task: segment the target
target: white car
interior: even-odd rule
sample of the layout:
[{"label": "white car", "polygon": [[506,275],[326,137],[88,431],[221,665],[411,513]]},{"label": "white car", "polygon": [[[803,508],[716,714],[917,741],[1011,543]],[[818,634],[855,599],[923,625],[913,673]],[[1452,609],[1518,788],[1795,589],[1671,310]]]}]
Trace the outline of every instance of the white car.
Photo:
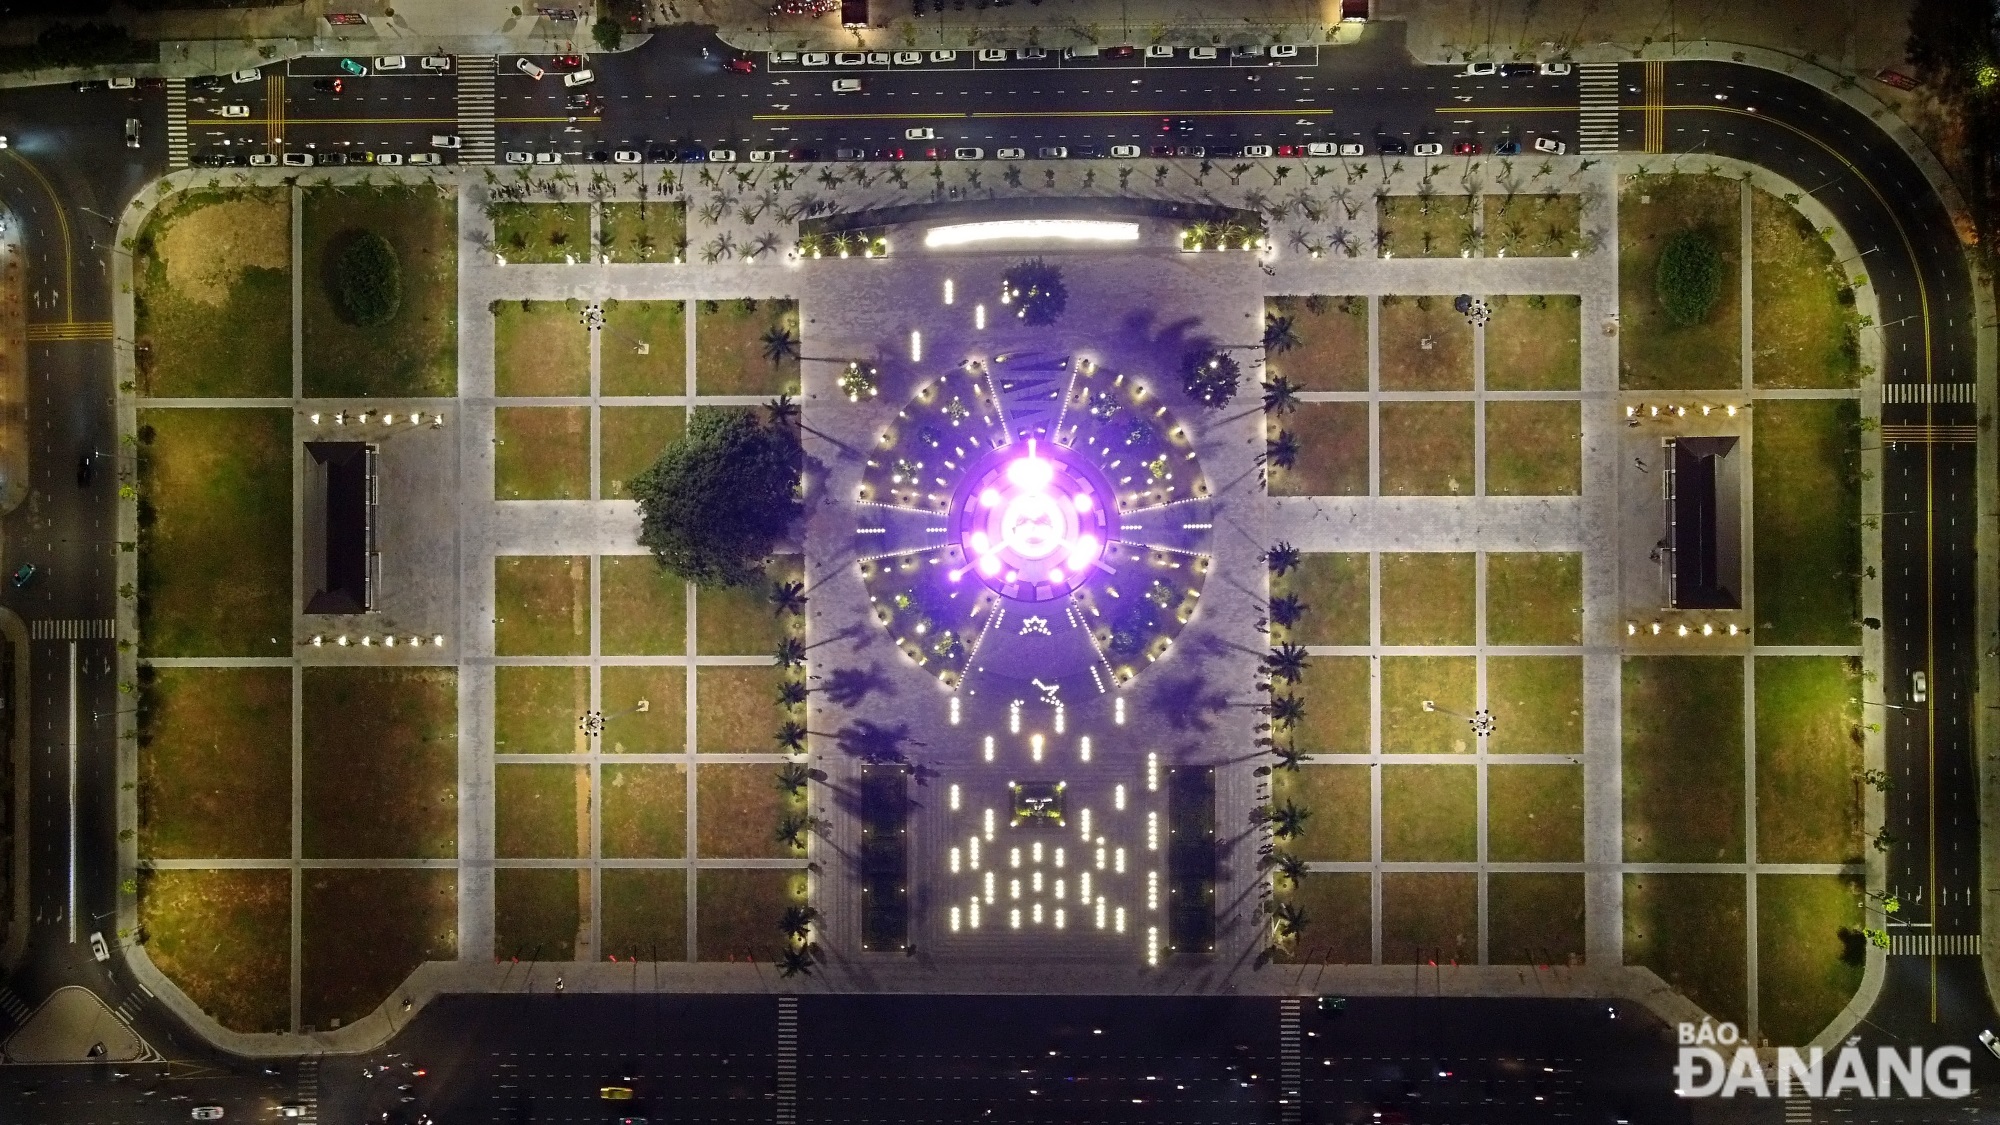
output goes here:
[{"label": "white car", "polygon": [[1006,147],[997,149],[995,154],[997,159],[1006,160],[1016,160],[1025,159],[1026,155],[1025,149],[1017,147]]},{"label": "white car", "polygon": [[1282,44],[1269,47],[1269,55],[1273,58],[1297,58],[1298,50],[1297,45]]},{"label": "white car", "polygon": [[1913,670],[1911,674],[1911,702],[1919,704],[1926,703],[1928,698],[1928,682],[1927,673],[1922,670]]},{"label": "white car", "polygon": [[107,944],[100,931],[92,931],[89,936],[89,942],[94,959],[99,962],[108,961],[110,956]]},{"label": "white car", "polygon": [[1566,144],[1559,140],[1546,136],[1536,137],[1533,143],[1533,147],[1536,152],[1560,155],[1566,153]]},{"label": "white car", "polygon": [[545,76],[546,72],[543,68],[535,64],[527,58],[517,58],[516,69],[534,79],[539,80]]},{"label": "white car", "polygon": [[1067,147],[1061,146],[1047,146],[1037,149],[1037,155],[1039,159],[1066,159],[1069,155]]},{"label": "white car", "polygon": [[717,163],[735,162],[738,156],[734,150],[722,148],[707,149],[707,161]]},{"label": "white car", "polygon": [[1189,59],[1194,60],[1215,60],[1218,56],[1218,48],[1198,46],[1189,48]]},{"label": "white car", "polygon": [[232,119],[248,118],[250,114],[250,107],[246,104],[226,104],[219,107],[217,111],[219,117]]},{"label": "white car", "polygon": [[771,60],[776,63],[795,63],[799,61],[800,56],[798,52],[794,51],[781,51],[771,54]]},{"label": "white car", "polygon": [[192,1119],[198,1121],[215,1121],[222,1120],[225,1115],[224,1107],[217,1105],[194,1106],[191,1111]]},{"label": "white car", "polygon": [[2000,1037],[1996,1037],[1992,1029],[1983,1030],[1978,1036],[1978,1040],[1991,1054],[2000,1059]]},{"label": "white car", "polygon": [[860,92],[864,86],[859,78],[840,78],[832,81],[832,92],[843,93]]},{"label": "white car", "polygon": [[1557,76],[1570,74],[1572,69],[1571,64],[1566,62],[1545,62],[1538,65],[1538,74]]},{"label": "white car", "polygon": [[461,141],[459,136],[454,134],[432,134],[430,138],[430,146],[434,148],[456,150],[461,147]]},{"label": "white car", "polygon": [[232,83],[240,84],[258,81],[262,76],[261,70],[253,68],[234,71],[230,76]]},{"label": "white car", "polygon": [[276,1112],[278,1117],[282,1119],[298,1119],[303,1118],[308,1114],[305,1106],[293,1103],[286,1103],[278,1106]]},{"label": "white car", "polygon": [[1243,148],[1242,153],[1243,157],[1254,159],[1271,157],[1274,151],[1271,145],[1248,145]]},{"label": "white car", "polygon": [[929,53],[929,61],[936,63],[949,63],[955,61],[957,52],[950,50],[936,50]]},{"label": "white car", "polygon": [[900,51],[893,54],[893,64],[901,66],[922,64],[922,53],[915,51]]},{"label": "white car", "polygon": [[424,56],[420,63],[423,70],[435,72],[446,73],[453,71],[454,66],[454,60],[452,56],[446,55]]},{"label": "white car", "polygon": [[1170,59],[1174,57],[1176,49],[1172,46],[1152,45],[1145,48],[1145,57],[1149,59]]},{"label": "white car", "polygon": [[441,158],[439,154],[431,152],[422,152],[409,155],[406,162],[411,165],[421,165],[425,166],[441,164]]},{"label": "white car", "polygon": [[503,157],[503,162],[507,164],[524,165],[534,163],[534,158],[530,153],[522,151],[507,151]]},{"label": "white car", "polygon": [[958,147],[953,150],[953,158],[957,160],[976,160],[983,159],[984,155],[983,149],[978,147]]},{"label": "white car", "polygon": [[274,166],[279,164],[279,158],[276,154],[268,153],[257,153],[250,156],[249,161],[251,166],[258,167]]},{"label": "white car", "polygon": [[559,165],[563,162],[562,153],[551,151],[549,152],[537,152],[533,154],[533,163],[539,165]]},{"label": "white car", "polygon": [[1336,144],[1329,142],[1309,142],[1305,147],[1307,156],[1324,157],[1336,155],[1338,148]]},{"label": "white car", "polygon": [[1488,77],[1495,76],[1498,72],[1498,64],[1493,62],[1473,62],[1467,64],[1462,72],[1462,76],[1471,77]]},{"label": "white car", "polygon": [[1444,150],[1443,145],[1438,142],[1423,142],[1415,145],[1412,150],[1414,156],[1427,157],[1441,155]]},{"label": "white car", "polygon": [[572,88],[588,85],[595,81],[594,72],[588,68],[566,73],[563,77],[563,86]]},{"label": "white car", "polygon": [[831,61],[831,55],[823,52],[807,52],[802,57],[802,65],[808,67],[820,67],[828,65]]},{"label": "white car", "polygon": [[936,134],[934,128],[928,127],[914,127],[905,129],[905,140],[929,140],[936,139]]},{"label": "white car", "polygon": [[1007,53],[1005,49],[995,49],[989,48],[978,50],[978,61],[984,63],[994,63],[1005,62],[1007,58]]},{"label": "white car", "polygon": [[747,156],[751,163],[767,163],[779,161],[783,158],[784,154],[782,150],[751,150]]},{"label": "white car", "polygon": [[373,163],[382,166],[402,166],[405,159],[402,153],[382,153],[374,155]]},{"label": "white car", "polygon": [[1338,145],[1337,151],[1339,156],[1346,157],[1353,157],[1365,155],[1365,146],[1358,142],[1343,142]]},{"label": "white car", "polygon": [[307,152],[285,152],[281,158],[283,166],[298,167],[310,167],[314,165],[314,154]]},{"label": "white car", "polygon": [[891,54],[887,52],[868,52],[867,57],[867,64],[871,66],[887,66],[891,64]]},{"label": "white car", "polygon": [[865,64],[866,60],[865,54],[857,52],[840,52],[835,54],[834,59],[835,65],[844,66],[860,66]]},{"label": "white car", "polygon": [[[612,162],[619,164],[639,164],[643,162],[643,154],[636,150],[615,150],[612,155]],[[758,154],[752,153],[753,159]]]},{"label": "white car", "polygon": [[1110,148],[1111,157],[1117,159],[1132,159],[1139,158],[1142,154],[1141,147],[1134,145],[1117,145]]},{"label": "white car", "polygon": [[1045,58],[1047,54],[1046,50],[1038,47],[1031,47],[1016,50],[1015,57],[1022,60],[1037,60]]},{"label": "white car", "polygon": [[137,84],[136,78],[128,76],[110,78],[107,83],[108,88],[114,90],[123,90],[135,89]]},{"label": "white car", "polygon": [[403,70],[407,68],[407,57],[399,55],[379,56],[374,59],[374,68],[378,71]]}]

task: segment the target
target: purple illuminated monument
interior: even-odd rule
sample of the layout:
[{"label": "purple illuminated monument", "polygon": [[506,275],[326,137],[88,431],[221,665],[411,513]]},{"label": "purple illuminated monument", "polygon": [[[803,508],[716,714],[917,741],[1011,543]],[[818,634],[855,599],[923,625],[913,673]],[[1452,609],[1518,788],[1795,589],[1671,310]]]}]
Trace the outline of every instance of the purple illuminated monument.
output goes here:
[{"label": "purple illuminated monument", "polygon": [[963,563],[949,573],[955,582],[971,571],[1002,597],[1036,603],[1066,597],[1100,567],[1107,546],[1115,536],[1116,499],[1109,482],[1096,466],[1066,447],[1029,438],[1024,446],[1015,443],[992,451],[972,466],[952,498],[952,534],[962,553]]}]

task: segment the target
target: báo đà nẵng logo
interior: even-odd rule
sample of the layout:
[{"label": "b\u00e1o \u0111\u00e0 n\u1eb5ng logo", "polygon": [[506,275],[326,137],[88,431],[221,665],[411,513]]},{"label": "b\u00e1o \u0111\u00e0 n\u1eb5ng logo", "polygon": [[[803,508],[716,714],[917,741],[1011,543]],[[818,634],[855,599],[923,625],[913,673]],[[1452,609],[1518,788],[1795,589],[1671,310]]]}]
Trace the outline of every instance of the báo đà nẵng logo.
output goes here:
[{"label": "b\u00e1o \u0111\u00e0 n\u1eb5ng logo", "polygon": [[1880,1046],[1874,1050],[1872,1068],[1868,1053],[1853,1039],[1838,1049],[1780,1047],[1768,1068],[1756,1049],[1742,1042],[1740,1030],[1731,1022],[1678,1023],[1678,1059],[1675,1069],[1676,1095],[1687,1098],[1737,1097],[1832,1098],[1847,1095],[1869,1098],[1915,1097],[1964,1098],[1971,1093],[1969,1048],[1953,1045],[1932,1048]]}]

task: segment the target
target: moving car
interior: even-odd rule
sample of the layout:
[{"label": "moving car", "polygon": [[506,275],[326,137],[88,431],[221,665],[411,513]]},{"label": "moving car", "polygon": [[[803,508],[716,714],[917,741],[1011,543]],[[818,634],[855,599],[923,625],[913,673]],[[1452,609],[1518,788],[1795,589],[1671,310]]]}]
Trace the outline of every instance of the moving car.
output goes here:
[{"label": "moving car", "polygon": [[191,1111],[192,1120],[203,1121],[215,1121],[222,1120],[225,1115],[224,1107],[217,1105],[194,1106]]},{"label": "moving car", "polygon": [[862,88],[862,81],[857,78],[840,78],[832,81],[832,92],[839,93],[860,92]]},{"label": "moving car", "polygon": [[519,151],[507,151],[503,157],[503,163],[510,164],[524,165],[533,163],[533,158],[530,153]]},{"label": "moving car", "polygon": [[297,1119],[305,1117],[307,1112],[306,1107],[295,1103],[283,1103],[276,1108],[277,1116],[282,1119]]},{"label": "moving car", "polygon": [[1996,1037],[1995,1033],[1989,1029],[1981,1031],[1977,1037],[1979,1042],[1992,1054],[1997,1058],[2000,1058],[2000,1037]]},{"label": "moving car", "polygon": [[582,69],[563,75],[563,86],[573,88],[590,84],[595,81],[594,72],[588,69]]},{"label": "moving car", "polygon": [[258,81],[262,76],[261,70],[254,68],[249,68],[233,72],[230,76],[232,83],[240,84]]},{"label": "moving car", "polygon": [[461,141],[459,136],[454,134],[432,134],[430,138],[430,146],[434,148],[456,150],[461,147]]},{"label": "moving car", "polygon": [[1566,153],[1566,144],[1559,140],[1546,136],[1536,137],[1533,143],[1534,150],[1538,152],[1560,155]]},{"label": "moving car", "polygon": [[226,104],[217,108],[218,116],[231,119],[246,118],[250,117],[250,107],[246,104]]},{"label": "moving car", "polygon": [[1911,674],[1911,702],[1920,704],[1928,701],[1928,684],[1927,673],[1923,670],[1913,670]]},{"label": "moving car", "polygon": [[1135,145],[1117,145],[1111,147],[1110,154],[1113,158],[1122,159],[1131,159],[1138,158],[1142,155],[1140,147]]},{"label": "moving car", "polygon": [[929,140],[936,139],[936,134],[934,128],[928,127],[914,127],[906,129],[904,135],[906,140]]},{"label": "moving car", "polygon": [[984,155],[983,149],[979,147],[958,147],[953,150],[953,158],[959,160],[976,160],[983,159]]},{"label": "moving car", "polygon": [[100,931],[92,931],[89,936],[89,943],[94,959],[99,962],[108,961],[110,956],[107,944]]},{"label": "moving car", "polygon": [[127,90],[136,88],[137,82],[133,77],[113,77],[106,84],[107,89],[120,90]]},{"label": "moving car", "polygon": [[1330,1017],[1345,1010],[1348,1001],[1344,996],[1326,994],[1318,996],[1316,1004],[1318,1012],[1323,1016]]},{"label": "moving car", "polygon": [[369,72],[369,67],[351,58],[343,58],[339,64],[339,68],[347,74],[355,76],[366,76]]},{"label": "moving car", "polygon": [[1005,62],[1007,58],[1007,53],[1005,49],[979,49],[977,58],[980,63],[994,63]]},{"label": "moving car", "polygon": [[454,68],[454,58],[449,55],[424,56],[420,62],[421,68],[427,71],[446,73],[452,72]]},{"label": "moving car", "polygon": [[1442,143],[1436,142],[1424,142],[1416,144],[1412,150],[1415,156],[1424,157],[1441,155],[1444,150]]},{"label": "moving car", "polygon": [[606,1085],[599,1088],[599,1096],[601,1100],[622,1101],[632,1100],[634,1096],[633,1090],[629,1086],[615,1085]]},{"label": "moving car", "polygon": [[317,91],[340,95],[344,90],[344,79],[338,78],[322,78],[313,81],[313,88]]},{"label": "moving car", "polygon": [[24,562],[14,571],[11,580],[13,587],[19,590],[27,587],[37,574],[37,568],[31,563]]},{"label": "moving car", "polygon": [[422,152],[409,155],[406,162],[411,165],[441,165],[441,158],[438,153],[430,152]]},{"label": "moving car", "polygon": [[1267,158],[1273,156],[1273,147],[1268,145],[1257,144],[1244,146],[1241,155],[1245,158]]},{"label": "moving car", "polygon": [[[612,152],[612,162],[620,164],[638,164],[643,162],[642,154],[638,150],[620,149]],[[752,153],[753,159],[760,154]]]},{"label": "moving car", "polygon": [[389,55],[374,58],[374,68],[378,71],[402,70],[407,68],[407,57],[400,55]]},{"label": "moving car", "polygon": [[748,56],[738,56],[724,62],[724,69],[730,72],[742,74],[752,74],[757,69],[754,60]]},{"label": "moving car", "polygon": [[135,149],[141,147],[141,121],[137,118],[126,118],[124,125],[124,135],[126,147]]}]

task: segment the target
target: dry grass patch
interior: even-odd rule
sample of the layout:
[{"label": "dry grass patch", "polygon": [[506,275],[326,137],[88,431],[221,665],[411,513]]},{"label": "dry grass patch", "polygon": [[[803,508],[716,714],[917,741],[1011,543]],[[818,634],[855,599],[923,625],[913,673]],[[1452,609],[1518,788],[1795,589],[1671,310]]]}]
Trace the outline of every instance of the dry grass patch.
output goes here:
[{"label": "dry grass patch", "polygon": [[500,396],[586,396],[590,394],[589,332],[581,322],[583,302],[573,298],[567,301],[496,300],[489,305],[495,321],[495,393]]},{"label": "dry grass patch", "polygon": [[1309,874],[1301,884],[1288,890],[1283,897],[1300,906],[1306,917],[1306,928],[1288,960],[1301,963],[1368,964],[1372,956],[1371,921],[1373,912],[1371,880],[1368,873],[1320,873]]},{"label": "dry grass patch", "polygon": [[1365,862],[1371,858],[1371,790],[1370,767],[1363,765],[1331,765],[1307,764],[1296,770],[1275,770],[1272,775],[1272,794],[1274,803],[1292,802],[1310,813],[1303,835],[1282,843],[1281,848],[1309,861],[1346,861]]},{"label": "dry grass patch", "polygon": [[565,765],[527,765],[505,764],[494,767],[494,854],[501,858],[576,858],[590,855],[588,834],[589,770]]},{"label": "dry grass patch", "polygon": [[1484,329],[1484,385],[1487,390],[1520,391],[1576,390],[1580,387],[1581,298],[1574,294],[1557,295],[1496,295],[1486,298],[1493,314]]},{"label": "dry grass patch", "polygon": [[[1689,174],[1624,178],[1619,197],[1619,285],[1621,386],[1631,390],[1737,388],[1741,381],[1740,296],[1741,184],[1716,177]],[[1705,232],[1724,261],[1719,297],[1702,323],[1682,327],[1669,321],[1655,288],[1660,253],[1673,236],[1687,229]]]},{"label": "dry grass patch", "polygon": [[1371,743],[1370,716],[1371,670],[1368,656],[1318,656],[1311,659],[1296,690],[1307,708],[1305,718],[1292,732],[1297,748],[1308,753],[1325,754],[1333,753],[1368,754]]},{"label": "dry grass patch", "polygon": [[494,957],[536,961],[565,961],[574,959],[582,915],[582,900],[588,894],[590,873],[585,870],[559,868],[501,868],[494,871]]},{"label": "dry grass patch", "polygon": [[502,556],[495,559],[495,651],[497,655],[585,656],[590,652],[590,581],[588,556]]},{"label": "dry grass patch", "polygon": [[373,1011],[423,962],[456,960],[458,913],[456,871],[431,869],[323,869],[306,872],[302,908],[302,976],[300,1002],[303,1025],[322,1029],[352,1022]]},{"label": "dry grass patch", "polygon": [[1473,387],[1473,329],[1464,316],[1455,310],[1453,296],[1387,296],[1380,298],[1380,388],[1386,391],[1470,391]]},{"label": "dry grass patch", "polygon": [[[1476,710],[1477,662],[1475,657],[1381,657],[1381,709],[1382,749],[1384,753],[1470,753],[1471,732],[1466,720],[1457,716],[1470,715]],[[1425,712],[1420,704],[1426,699],[1435,702],[1439,710]]]},{"label": "dry grass patch", "polygon": [[601,332],[599,365],[600,391],[604,396],[681,396],[688,392],[684,301],[622,301],[609,298],[603,302],[605,326]]},{"label": "dry grass patch", "polygon": [[195,192],[175,196],[153,213],[132,246],[135,355],[140,393],[159,397],[291,396],[290,195],[284,189],[248,189],[228,192]]},{"label": "dry grass patch", "polygon": [[487,215],[493,222],[495,251],[512,263],[563,263],[570,260],[587,261],[591,255],[590,240],[590,204],[582,203],[500,202],[487,205]]},{"label": "dry grass patch", "polygon": [[1787,388],[1851,388],[1859,384],[1860,372],[1858,331],[1860,324],[1852,289],[1830,243],[1786,201],[1752,188],[1751,288],[1753,337],[1752,374],[1757,386]]},{"label": "dry grass patch", "polygon": [[762,581],[741,587],[699,589],[696,607],[696,632],[698,652],[703,655],[771,655],[781,637],[797,621],[779,615],[770,597],[773,586],[803,580],[802,556],[785,554],[767,560]]},{"label": "dry grass patch", "polygon": [[697,873],[697,960],[705,961],[752,958],[764,962],[775,961],[782,951],[785,938],[777,925],[786,907],[805,903],[805,880],[804,871],[721,869],[703,869]]},{"label": "dry grass patch", "polygon": [[1865,889],[1862,879],[1844,875],[1758,875],[1759,1030],[1775,1044],[1804,1044],[1813,1040],[1845,1007],[1861,986],[1865,963],[1865,942],[1859,931],[1866,922],[1861,907]]},{"label": "dry grass patch", "polygon": [[1476,606],[1477,597],[1476,556],[1470,553],[1398,553],[1381,555],[1382,645],[1474,645],[1477,637]]},{"label": "dry grass patch", "polygon": [[[304,386],[307,397],[447,397],[456,393],[458,285],[456,191],[441,196],[431,188],[393,186],[369,189],[340,186],[306,188],[303,203],[302,267]],[[390,243],[401,265],[401,302],[386,324],[365,326],[349,323],[334,304],[330,290],[331,263],[346,240],[359,230],[374,231]]]},{"label": "dry grass patch", "polygon": [[1382,954],[1384,964],[1424,963],[1428,961],[1476,963],[1478,955],[1478,876],[1472,873],[1396,873],[1383,874]]},{"label": "dry grass patch", "polygon": [[291,1029],[290,977],[291,875],[284,870],[169,870],[142,872],[139,906],[147,956],[199,1007],[231,1031],[254,1033],[282,1032]]},{"label": "dry grass patch", "polygon": [[1645,966],[1719,1020],[1744,1021],[1747,1000],[1745,876],[1736,874],[1629,874],[1624,877],[1624,962]]},{"label": "dry grass patch", "polygon": [[1270,593],[1274,599],[1289,594],[1298,597],[1306,608],[1304,617],[1294,626],[1273,628],[1273,640],[1307,645],[1369,645],[1372,577],[1367,553],[1302,553],[1299,566],[1283,576],[1271,576]]},{"label": "dry grass patch", "polygon": [[1744,850],[1743,799],[1743,663],[1739,657],[1627,657],[1622,665],[1624,852],[1626,862],[1742,862]]},{"label": "dry grass patch", "polygon": [[1380,465],[1380,493],[1385,496],[1422,495],[1472,495],[1475,489],[1475,411],[1473,402],[1404,402],[1382,402],[1379,407]]},{"label": "dry grass patch", "polygon": [[1494,862],[1583,862],[1584,809],[1583,770],[1580,766],[1540,765],[1494,766],[1488,767],[1488,858]]},{"label": "dry grass patch", "polygon": [[1573,645],[1581,643],[1581,553],[1515,552],[1487,554],[1487,643],[1495,645]]},{"label": "dry grass patch", "polygon": [[497,754],[562,754],[587,752],[587,744],[578,724],[590,709],[590,668],[580,666],[502,666],[495,668],[494,747]]},{"label": "dry grass patch", "polygon": [[1387,236],[1381,248],[1385,257],[1420,258],[1456,258],[1479,251],[1480,240],[1476,225],[1476,213],[1461,196],[1414,195],[1377,197],[1378,223]]},{"label": "dry grass patch", "polygon": [[1585,247],[1581,226],[1582,196],[1572,193],[1559,193],[1551,189],[1541,193],[1488,195],[1484,197],[1484,242],[1489,255],[1511,257],[1568,257]]},{"label": "dry grass patch", "polygon": [[1270,468],[1267,488],[1271,495],[1368,495],[1369,427],[1368,404],[1358,402],[1305,402],[1283,420],[1282,428],[1296,435],[1300,448],[1292,468]]},{"label": "dry grass patch", "polygon": [[794,804],[775,786],[776,765],[701,765],[697,769],[697,807],[698,855],[709,858],[794,858],[798,853],[775,838],[780,818]]},{"label": "dry grass patch", "polygon": [[1579,961],[1585,954],[1585,882],[1582,874],[1493,872],[1488,877],[1488,964],[1557,965]]},{"label": "dry grass patch", "polygon": [[800,387],[799,361],[795,345],[790,355],[772,355],[766,340],[774,333],[785,333],[796,343],[800,332],[796,301],[746,299],[696,302],[696,374],[699,395],[798,395]]},{"label": "dry grass patch", "polygon": [[[609,716],[601,742],[604,753],[674,754],[684,752],[686,744],[686,711],[685,668],[677,665],[605,665],[600,672],[601,709]],[[648,705],[645,712],[635,710],[642,699]]]},{"label": "dry grass patch", "polygon": [[803,718],[777,703],[777,690],[785,677],[783,669],[775,665],[759,666],[708,666],[697,670],[697,753],[770,753],[783,752],[773,739],[778,728],[787,718]]},{"label": "dry grass patch", "polygon": [[677,858],[686,854],[686,767],[676,764],[605,764],[600,768],[604,802],[601,820],[602,854],[608,858]]},{"label": "dry grass patch", "polygon": [[1477,807],[1477,769],[1469,765],[1386,765],[1382,767],[1382,820],[1383,860],[1393,862],[1471,862],[1477,860],[1478,834]]},{"label": "dry grass patch", "polygon": [[667,447],[680,439],[686,428],[686,411],[678,406],[660,407],[600,407],[600,477],[603,499],[630,499],[627,483],[654,464]]},{"label": "dry grass patch", "polygon": [[1489,738],[1490,753],[1579,754],[1582,750],[1582,719],[1583,683],[1582,658],[1575,656],[1489,656],[1487,660],[1487,704],[1495,719],[1495,730]]},{"label": "dry grass patch", "polygon": [[314,858],[450,858],[456,854],[458,823],[457,673],[455,668],[307,667],[302,673],[302,795],[304,855]]},{"label": "dry grass patch", "polygon": [[600,606],[604,617],[599,639],[605,655],[679,655],[686,650],[687,582],[665,571],[651,555],[602,556],[599,561]]},{"label": "dry grass patch", "polygon": [[603,953],[625,959],[641,958],[656,961],[682,961],[686,959],[686,872],[675,869],[614,869],[606,869],[599,875],[600,903],[600,941]]},{"label": "dry grass patch", "polygon": [[1368,389],[1368,299],[1360,296],[1283,296],[1266,299],[1266,317],[1290,318],[1297,343],[1266,360],[1272,375],[1285,377],[1297,389],[1316,391],[1364,391]]},{"label": "dry grass patch", "polygon": [[144,694],[146,735],[139,747],[139,855],[150,858],[170,859],[290,857],[291,764],[291,670],[287,668],[162,668]]},{"label": "dry grass patch", "polygon": [[1755,663],[1758,857],[1761,863],[1859,863],[1863,860],[1861,771],[1863,767],[1859,674],[1845,657],[1810,656],[1804,657],[1758,657]]},{"label": "dry grass patch", "polygon": [[590,408],[582,406],[555,407],[500,407],[495,409],[495,498],[502,500],[573,500],[590,498]]},{"label": "dry grass patch", "polygon": [[1490,401],[1485,404],[1486,495],[1579,495],[1581,488],[1581,434],[1580,401]]}]

